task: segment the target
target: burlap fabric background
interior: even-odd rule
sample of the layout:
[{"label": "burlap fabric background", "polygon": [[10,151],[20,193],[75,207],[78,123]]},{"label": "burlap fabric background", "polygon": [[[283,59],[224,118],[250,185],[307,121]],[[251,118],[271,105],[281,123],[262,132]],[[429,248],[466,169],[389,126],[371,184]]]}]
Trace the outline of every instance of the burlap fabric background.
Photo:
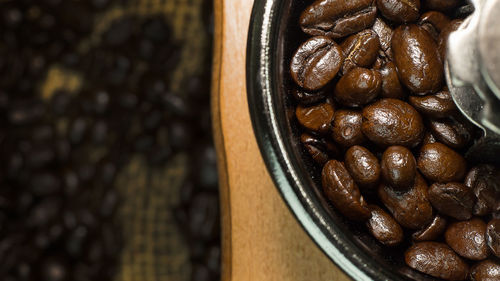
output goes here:
[{"label": "burlap fabric background", "polygon": [[[140,155],[134,158],[120,173],[115,183],[123,199],[119,213],[119,218],[122,222],[125,241],[125,246],[122,253],[119,273],[116,277],[115,281],[162,281],[173,280],[178,281],[189,280],[190,276],[189,252],[186,243],[174,222],[173,207],[179,203],[179,191],[187,172],[187,156],[180,154],[173,157],[164,168],[148,169]],[[98,16],[93,33],[79,45],[80,51],[83,52],[100,44],[101,35],[115,19],[131,14],[146,16],[154,14],[163,14],[170,23],[175,40],[182,48],[180,63],[171,73],[170,91],[179,95],[183,94],[182,89],[186,87],[190,76],[197,75],[206,68],[200,67],[209,60],[210,39],[202,20],[202,13],[206,13],[207,0],[130,0],[127,4],[117,3],[109,9]],[[84,82],[80,74],[54,65],[48,73],[46,82],[42,86],[41,91],[44,98],[50,98],[55,91],[62,88],[76,91]]]}]

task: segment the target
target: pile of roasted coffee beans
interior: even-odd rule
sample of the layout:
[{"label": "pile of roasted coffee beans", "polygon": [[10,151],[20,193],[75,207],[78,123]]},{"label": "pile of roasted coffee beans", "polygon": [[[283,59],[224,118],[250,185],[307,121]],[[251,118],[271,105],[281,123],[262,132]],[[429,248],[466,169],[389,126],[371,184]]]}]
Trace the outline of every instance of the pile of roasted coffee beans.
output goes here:
[{"label": "pile of roasted coffee beans", "polygon": [[500,167],[467,162],[463,155],[480,134],[458,112],[446,86],[443,65],[446,53],[447,37],[462,23],[465,0],[317,0],[300,13],[299,26],[309,37],[293,54],[290,64],[290,75],[295,84],[290,91],[297,104],[295,118],[304,132],[300,139],[305,150],[322,170],[322,184],[324,193],[334,207],[348,219],[365,225],[367,230],[382,244],[388,247],[404,244],[411,245],[400,256],[412,269],[446,280],[500,280]]},{"label": "pile of roasted coffee beans", "polygon": [[[200,65],[205,74],[187,79],[184,93],[180,95],[167,91],[169,73],[178,65],[181,47],[173,42],[169,25],[163,16],[127,16],[115,20],[103,34],[99,44],[86,51],[79,49],[79,43],[90,37],[97,14],[112,5],[120,5],[127,1],[85,0],[7,0],[0,3],[0,194],[0,280],[9,281],[26,280],[59,281],[112,280],[118,265],[124,241],[119,218],[115,215],[121,199],[114,187],[116,176],[134,155],[142,155],[151,168],[162,167],[176,154],[183,153],[189,156],[189,175],[182,190],[182,204],[176,214],[185,229],[186,243],[192,246],[193,280],[218,280],[220,258],[217,183],[215,155],[210,136],[209,90],[210,64]],[[82,75],[82,88],[72,92],[61,90],[48,97],[42,97],[40,88],[52,66],[58,66],[67,72]]]}]

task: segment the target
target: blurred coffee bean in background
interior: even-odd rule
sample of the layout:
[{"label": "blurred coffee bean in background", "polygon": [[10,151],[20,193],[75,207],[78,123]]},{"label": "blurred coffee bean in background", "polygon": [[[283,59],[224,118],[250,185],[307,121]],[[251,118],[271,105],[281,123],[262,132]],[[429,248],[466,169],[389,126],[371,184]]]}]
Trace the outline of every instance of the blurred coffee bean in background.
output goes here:
[{"label": "blurred coffee bean in background", "polygon": [[212,142],[210,118],[210,88],[212,17],[212,1],[206,0],[0,0],[0,202],[0,280],[12,281],[17,280],[77,281],[94,280],[220,280],[220,230],[216,157]]}]

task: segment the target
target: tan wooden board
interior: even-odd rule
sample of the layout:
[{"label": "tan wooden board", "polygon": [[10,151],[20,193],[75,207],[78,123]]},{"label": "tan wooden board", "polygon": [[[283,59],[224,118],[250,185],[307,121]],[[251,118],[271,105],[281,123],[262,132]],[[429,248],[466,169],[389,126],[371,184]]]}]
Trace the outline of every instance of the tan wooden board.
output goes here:
[{"label": "tan wooden board", "polygon": [[221,189],[221,199],[223,234],[223,273],[222,280],[255,280],[259,281],[272,280],[332,280],[337,281],[350,280],[319,249],[300,226],[286,206],[272,182],[261,157],[252,128],[248,109],[245,82],[245,60],[247,33],[253,0],[215,0],[215,37],[212,102],[216,146],[218,154]]}]

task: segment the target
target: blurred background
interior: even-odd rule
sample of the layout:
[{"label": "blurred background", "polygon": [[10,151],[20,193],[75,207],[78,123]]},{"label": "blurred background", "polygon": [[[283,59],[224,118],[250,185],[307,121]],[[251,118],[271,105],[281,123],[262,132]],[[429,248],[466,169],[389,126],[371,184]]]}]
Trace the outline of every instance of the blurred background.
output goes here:
[{"label": "blurred background", "polygon": [[220,280],[220,236],[216,155],[212,144],[210,116],[211,41],[213,25],[211,0],[0,0],[0,281],[59,281],[114,280],[119,281]]}]

